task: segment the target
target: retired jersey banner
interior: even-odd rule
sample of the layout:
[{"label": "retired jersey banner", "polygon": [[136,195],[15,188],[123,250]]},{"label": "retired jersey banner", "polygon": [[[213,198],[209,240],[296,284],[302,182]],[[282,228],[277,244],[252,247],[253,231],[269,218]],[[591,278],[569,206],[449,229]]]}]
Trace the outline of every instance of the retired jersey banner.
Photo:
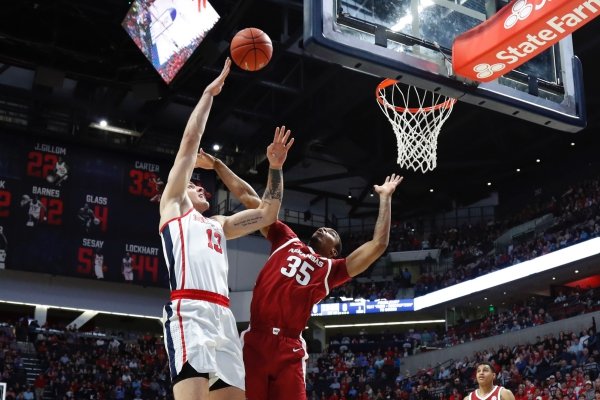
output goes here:
[{"label": "retired jersey banner", "polygon": [[474,81],[489,82],[516,68],[558,42],[596,17],[600,14],[600,0],[514,0],[488,20],[457,37],[454,42],[452,52],[453,69],[456,74]]},{"label": "retired jersey banner", "polygon": [[[0,132],[0,269],[20,270],[104,281],[120,282],[148,286],[168,287],[167,271],[162,254],[159,233],[159,200],[173,159],[156,159],[142,155],[133,156],[112,151],[63,143],[57,140]],[[214,191],[216,179],[212,171],[196,170],[193,179],[201,180],[209,191]]]}]

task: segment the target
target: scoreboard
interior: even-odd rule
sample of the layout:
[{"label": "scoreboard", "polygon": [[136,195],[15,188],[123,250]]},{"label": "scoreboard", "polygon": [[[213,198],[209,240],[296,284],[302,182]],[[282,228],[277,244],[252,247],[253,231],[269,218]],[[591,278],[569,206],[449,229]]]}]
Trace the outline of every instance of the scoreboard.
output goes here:
[{"label": "scoreboard", "polygon": [[[62,143],[53,140],[0,134],[0,269],[23,270],[53,274],[164,287],[169,286],[158,233],[160,193],[173,161],[160,160]],[[216,179],[211,172],[196,170],[193,179],[199,181],[210,192],[214,192]]]},{"label": "scoreboard", "polygon": [[389,300],[385,299],[373,300],[357,299],[353,301],[338,303],[320,303],[313,306],[311,316],[323,316],[346,315],[366,314],[392,312],[409,311],[414,311],[414,305],[413,299],[397,299]]}]

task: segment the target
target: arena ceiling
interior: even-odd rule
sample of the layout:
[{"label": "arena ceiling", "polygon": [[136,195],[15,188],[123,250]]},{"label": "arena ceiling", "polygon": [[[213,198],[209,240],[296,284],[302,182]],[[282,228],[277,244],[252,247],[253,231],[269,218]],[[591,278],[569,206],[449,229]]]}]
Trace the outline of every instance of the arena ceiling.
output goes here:
[{"label": "arena ceiling", "polygon": [[[274,55],[268,67],[256,74],[234,69],[222,94],[216,99],[203,143],[218,142],[224,146],[220,153],[236,172],[257,185],[264,183],[264,149],[272,137],[273,128],[283,123],[292,128],[297,141],[286,165],[286,188],[305,194],[311,205],[328,198],[346,199],[349,190],[355,198],[349,205],[349,215],[358,216],[376,211],[369,195],[371,186],[392,172],[405,174],[406,181],[397,192],[395,209],[400,216],[417,216],[475,202],[496,190],[502,195],[525,194],[562,179],[578,180],[598,171],[597,140],[600,81],[594,75],[599,70],[600,20],[593,21],[576,33],[574,38],[575,52],[583,62],[589,123],[586,129],[577,133],[559,132],[459,102],[440,136],[437,169],[424,175],[400,170],[396,164],[396,142],[391,128],[374,101],[373,91],[380,79],[303,55],[301,44],[303,25],[303,3],[299,0],[221,0],[212,2],[222,18],[170,86],[165,85],[119,24],[130,6],[129,1],[56,0],[52,1],[22,0],[3,4],[0,27],[0,123],[7,129],[52,136],[58,139],[106,147],[119,151],[170,158],[174,154],[187,119],[205,86],[218,74],[234,33],[249,25],[263,29],[274,41]],[[100,118],[143,133],[140,139],[107,133],[88,127]]]}]

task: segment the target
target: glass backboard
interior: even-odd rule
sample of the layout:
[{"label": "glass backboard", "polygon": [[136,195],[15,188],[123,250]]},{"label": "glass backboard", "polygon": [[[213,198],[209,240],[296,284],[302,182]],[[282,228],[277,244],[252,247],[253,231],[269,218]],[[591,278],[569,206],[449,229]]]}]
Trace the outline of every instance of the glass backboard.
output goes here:
[{"label": "glass backboard", "polygon": [[455,38],[486,20],[508,3],[502,0],[307,0],[305,4],[304,48],[310,54],[353,69],[384,78],[391,78],[470,103],[561,130],[575,132],[585,127],[586,121],[581,64],[573,52],[572,40],[570,36],[520,67],[491,82],[485,83],[469,82],[456,77],[451,69],[452,45]]}]

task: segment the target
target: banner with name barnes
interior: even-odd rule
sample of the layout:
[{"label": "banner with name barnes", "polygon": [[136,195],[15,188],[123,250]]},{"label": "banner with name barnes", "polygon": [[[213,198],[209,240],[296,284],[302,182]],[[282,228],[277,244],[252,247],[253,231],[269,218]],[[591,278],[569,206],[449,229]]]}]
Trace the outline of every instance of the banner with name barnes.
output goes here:
[{"label": "banner with name barnes", "polygon": [[[123,282],[134,284],[167,287],[167,274],[158,233],[160,194],[165,184],[172,160],[160,160],[62,143],[53,140],[0,134],[0,269],[24,270],[99,280]],[[193,179],[202,182],[208,191],[214,191],[216,179],[212,172],[196,170]]]}]

